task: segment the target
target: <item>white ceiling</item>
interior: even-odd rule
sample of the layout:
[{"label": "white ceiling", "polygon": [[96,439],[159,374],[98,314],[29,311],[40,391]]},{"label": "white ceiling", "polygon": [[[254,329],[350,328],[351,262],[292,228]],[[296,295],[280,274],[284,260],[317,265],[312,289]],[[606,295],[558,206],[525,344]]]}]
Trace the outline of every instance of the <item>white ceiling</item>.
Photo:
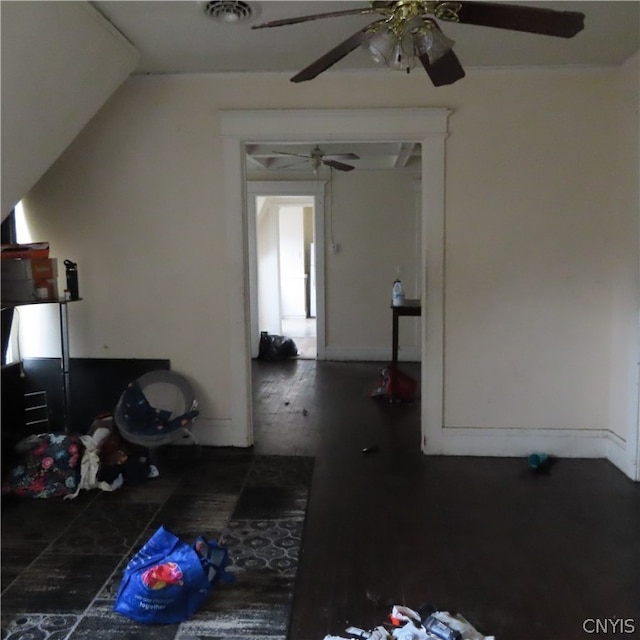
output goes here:
[{"label": "white ceiling", "polygon": [[[250,25],[277,19],[340,10],[369,7],[369,2],[297,0],[247,0],[257,16],[247,21],[230,24],[219,23],[205,13],[206,2],[197,1],[143,0],[100,0],[91,3],[143,53],[136,73],[189,73],[282,71],[295,73],[337,44],[376,19],[375,15],[346,16],[268,29],[252,30]],[[441,22],[442,30],[456,42],[455,51],[464,68],[482,67],[584,65],[619,65],[640,48],[640,2],[636,0],[522,2],[527,5],[584,12],[586,29],[571,40],[471,25]],[[376,66],[364,51],[356,50],[337,64],[335,69],[370,69]]]},{"label": "white ceiling", "polygon": [[[216,21],[204,11],[208,3],[204,1],[138,0],[99,0],[91,3],[142,53],[136,74],[255,72],[285,72],[293,74],[305,67],[334,46],[379,17],[375,15],[345,16],[274,28],[251,30],[252,25],[278,19],[326,12],[369,7],[369,2],[297,0],[246,0],[254,15],[248,20],[230,24]],[[444,33],[456,42],[454,50],[464,69],[491,67],[620,65],[640,48],[640,2],[636,0],[575,1],[525,2],[521,4],[564,10],[579,11],[585,14],[585,29],[574,38],[566,39],[439,21]],[[357,48],[330,70],[375,69],[376,65],[365,51]],[[256,149],[254,169],[261,163],[271,168],[289,163],[267,155],[270,149]],[[406,148],[395,153],[380,149],[378,164],[396,163]],[[328,153],[353,151],[364,157],[370,155],[365,149],[345,149],[324,145],[322,149]],[[281,150],[305,152],[304,148],[281,148]],[[399,73],[383,69],[383,73]]]}]

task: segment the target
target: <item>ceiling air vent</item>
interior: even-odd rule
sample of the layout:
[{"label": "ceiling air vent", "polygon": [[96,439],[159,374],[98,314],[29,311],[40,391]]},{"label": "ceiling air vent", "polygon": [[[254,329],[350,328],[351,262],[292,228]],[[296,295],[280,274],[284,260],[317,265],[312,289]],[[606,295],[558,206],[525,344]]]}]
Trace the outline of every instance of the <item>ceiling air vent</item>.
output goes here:
[{"label": "ceiling air vent", "polygon": [[216,20],[223,23],[235,23],[248,20],[254,16],[254,12],[249,4],[241,0],[214,0],[204,3],[204,12]]}]

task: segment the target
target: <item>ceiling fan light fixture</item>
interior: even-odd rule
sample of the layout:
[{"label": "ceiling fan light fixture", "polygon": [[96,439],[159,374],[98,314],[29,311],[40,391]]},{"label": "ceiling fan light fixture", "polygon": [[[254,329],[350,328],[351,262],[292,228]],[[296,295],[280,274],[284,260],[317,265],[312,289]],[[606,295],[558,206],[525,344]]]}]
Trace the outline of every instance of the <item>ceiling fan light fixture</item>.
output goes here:
[{"label": "ceiling fan light fixture", "polygon": [[424,27],[413,31],[408,35],[409,41],[408,45],[412,50],[414,56],[419,57],[426,54],[431,64],[433,64],[449,52],[456,43],[444,34],[433,20],[428,19],[423,21]]},{"label": "ceiling fan light fixture", "polygon": [[388,60],[392,58],[394,49],[397,42],[397,38],[388,27],[384,27],[376,33],[370,41],[363,45],[370,53],[373,59],[377,64],[386,65]]},{"label": "ceiling fan light fixture", "polygon": [[321,156],[316,155],[312,155],[310,158],[310,164],[315,174],[318,171],[321,165]]},{"label": "ceiling fan light fixture", "polygon": [[407,54],[406,47],[403,46],[403,40],[399,38],[391,28],[385,26],[365,45],[375,62],[397,70],[408,70],[416,65],[415,57]]}]

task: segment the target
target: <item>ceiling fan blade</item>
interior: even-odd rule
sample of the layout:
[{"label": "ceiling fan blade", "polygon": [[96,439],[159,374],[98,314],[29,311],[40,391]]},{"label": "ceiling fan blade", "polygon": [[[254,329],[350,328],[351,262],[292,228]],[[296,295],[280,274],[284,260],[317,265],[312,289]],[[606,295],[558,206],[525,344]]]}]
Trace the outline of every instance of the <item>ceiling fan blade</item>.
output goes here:
[{"label": "ceiling fan blade", "polygon": [[452,84],[464,77],[465,73],[457,57],[454,52],[451,50],[433,64],[429,62],[428,56],[425,54],[419,57],[421,62],[435,87]]},{"label": "ceiling fan blade", "polygon": [[340,154],[327,154],[323,156],[323,160],[357,160],[361,157],[354,153],[342,153]]},{"label": "ceiling fan blade", "polygon": [[319,19],[352,15],[365,15],[375,12],[370,8],[365,7],[365,8],[346,10],[301,16],[293,18],[276,20],[255,25],[250,28],[254,29],[258,29],[276,27],[302,23]]},{"label": "ceiling fan blade", "polygon": [[291,78],[291,82],[299,82],[311,80],[329,68],[359,46],[372,38],[376,31],[374,25],[379,24],[380,20],[358,31],[341,43],[329,51]]},{"label": "ceiling fan blade", "polygon": [[322,159],[322,163],[328,166],[336,169],[342,171],[350,171],[354,169],[354,166],[343,163],[334,160],[330,160]]},{"label": "ceiling fan blade", "polygon": [[463,1],[457,15],[460,23],[470,24],[568,38],[572,37],[584,29],[584,13],[569,11],[564,11],[510,4],[502,4],[472,0]]}]

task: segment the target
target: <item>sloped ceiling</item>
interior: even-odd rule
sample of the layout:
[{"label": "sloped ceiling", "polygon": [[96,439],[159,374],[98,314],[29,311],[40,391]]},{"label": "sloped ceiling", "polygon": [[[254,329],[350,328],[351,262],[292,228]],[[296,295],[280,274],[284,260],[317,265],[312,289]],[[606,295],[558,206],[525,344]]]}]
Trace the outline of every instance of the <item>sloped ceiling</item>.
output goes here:
[{"label": "sloped ceiling", "polygon": [[[251,14],[247,20],[231,24],[216,21],[209,15],[210,2],[161,0],[125,1],[102,0],[94,2],[1,2],[2,27],[2,218],[24,196],[129,74],[200,73],[297,71],[373,20],[370,14],[327,19],[273,29],[251,30],[251,26],[264,21],[368,6],[368,2],[336,1],[247,1]],[[620,65],[640,47],[640,3],[635,0],[613,1],[569,1],[525,2],[530,5],[585,13],[585,30],[570,40],[446,22],[445,33],[456,41],[455,51],[465,68],[541,66]],[[358,167],[410,166],[419,152],[415,149],[385,146],[347,149],[324,145],[325,153],[357,152],[363,158]],[[294,146],[273,148],[257,147],[248,149],[249,170],[277,170],[292,162],[275,152],[306,153],[308,149]],[[366,51],[356,50],[339,62],[330,72],[376,68]],[[292,170],[309,170],[304,160],[288,168]],[[381,68],[380,74],[395,72]]]},{"label": "sloped ceiling", "polygon": [[3,2],[1,6],[2,116],[2,219],[6,217],[14,206],[35,184],[115,90],[135,70],[140,54],[87,2]]}]

